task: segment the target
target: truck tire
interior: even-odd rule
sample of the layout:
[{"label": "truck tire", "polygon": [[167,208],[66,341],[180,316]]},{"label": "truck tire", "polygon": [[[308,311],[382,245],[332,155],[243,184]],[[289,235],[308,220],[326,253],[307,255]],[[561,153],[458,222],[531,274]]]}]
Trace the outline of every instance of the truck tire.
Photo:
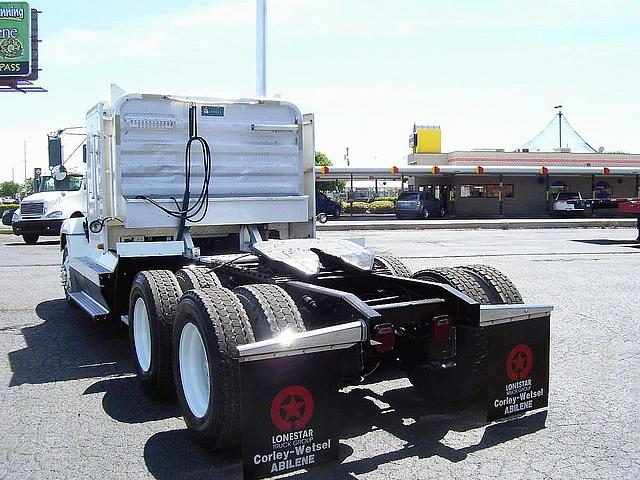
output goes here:
[{"label": "truck tire", "polygon": [[376,254],[374,260],[374,270],[379,273],[389,274],[394,276],[410,278],[411,276],[411,272],[400,259],[390,254]]},{"label": "truck tire", "polygon": [[203,289],[211,287],[220,287],[221,285],[220,281],[216,274],[211,270],[203,268],[194,267],[186,267],[178,270],[175,275],[182,291],[183,292],[194,289]]},{"label": "truck tire", "polygon": [[[483,390],[486,384],[487,342],[486,332],[482,328],[458,327],[456,331],[456,366],[442,371],[432,372],[419,368],[409,368],[406,372],[408,378],[425,399],[439,403],[444,403],[458,401],[478,396]],[[467,272],[451,268],[435,268],[419,271],[414,274],[414,278],[442,283],[449,285],[482,304],[489,304],[489,299],[481,284]]]},{"label": "truck tire", "polygon": [[39,239],[39,235],[35,234],[23,234],[23,239],[26,244],[31,245],[35,245]]},{"label": "truck tire", "polygon": [[246,312],[254,334],[256,341],[272,338],[284,330],[288,329],[294,332],[304,332],[305,328],[301,315],[295,303],[288,293],[279,286],[271,284],[255,284],[235,288],[234,292],[238,297]]},{"label": "truck tire", "polygon": [[456,267],[468,273],[476,279],[484,288],[492,304],[523,304],[523,299],[517,288],[509,278],[497,269],[486,265],[470,265],[466,266]]},{"label": "truck tire", "polygon": [[445,267],[439,267],[437,268],[421,270],[413,274],[412,278],[446,284],[465,294],[474,300],[482,304],[487,304],[491,303],[489,298],[482,285],[479,281],[464,271],[461,271],[455,268]]},{"label": "truck tire", "polygon": [[241,424],[240,378],[237,346],[255,341],[249,321],[239,300],[233,292],[220,287],[213,287],[205,290],[191,290],[185,293],[179,303],[172,339],[173,351],[173,370],[177,396],[185,422],[192,436],[205,447],[212,450],[239,445]]},{"label": "truck tire", "polygon": [[144,392],[153,399],[163,398],[170,395],[173,391],[173,377],[171,365],[171,338],[172,328],[181,292],[179,285],[173,273],[167,270],[140,271],[134,279],[131,290],[129,305],[129,333],[136,373]]}]

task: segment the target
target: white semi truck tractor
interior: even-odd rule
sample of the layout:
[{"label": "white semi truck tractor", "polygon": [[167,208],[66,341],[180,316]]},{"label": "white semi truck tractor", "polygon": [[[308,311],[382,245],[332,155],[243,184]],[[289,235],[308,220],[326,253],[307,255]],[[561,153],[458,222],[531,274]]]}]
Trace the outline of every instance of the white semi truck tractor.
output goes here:
[{"label": "white semi truck tractor", "polygon": [[[200,98],[172,95],[127,94],[92,107],[87,116],[87,217],[66,219],[61,229],[62,281],[66,297],[97,321],[119,320],[128,325],[134,365],[143,390],[154,399],[176,394],[187,427],[197,441],[213,449],[249,442],[275,428],[273,452],[290,442],[306,441],[329,423],[321,403],[331,396],[318,394],[306,380],[338,387],[363,381],[381,362],[396,363],[420,393],[430,400],[448,401],[485,395],[496,419],[546,406],[548,383],[549,306],[525,304],[510,279],[485,265],[426,269],[412,274],[396,257],[375,253],[354,241],[315,238],[314,116],[301,114],[295,105],[280,100]],[[290,464],[285,453],[257,453],[247,461],[257,468],[278,457],[270,472],[312,463],[321,457],[311,454]],[[265,410],[269,429],[249,419]],[[265,382],[284,382],[287,386],[273,394]],[[314,443],[313,449],[333,449],[337,442]],[[308,425],[324,414],[323,422],[313,430]],[[312,373],[295,377],[303,364]],[[267,373],[256,374],[256,365],[264,365]],[[520,399],[530,391],[533,399]]]},{"label": "white semi truck tractor", "polygon": [[50,236],[59,237],[63,221],[68,218],[79,218],[85,215],[87,205],[84,175],[76,172],[69,172],[62,166],[55,166],[50,175],[45,175],[41,177],[38,191],[26,197],[21,201],[20,206],[14,213],[12,219],[12,230],[15,235],[22,236],[25,243],[32,245],[37,243],[40,236]]}]

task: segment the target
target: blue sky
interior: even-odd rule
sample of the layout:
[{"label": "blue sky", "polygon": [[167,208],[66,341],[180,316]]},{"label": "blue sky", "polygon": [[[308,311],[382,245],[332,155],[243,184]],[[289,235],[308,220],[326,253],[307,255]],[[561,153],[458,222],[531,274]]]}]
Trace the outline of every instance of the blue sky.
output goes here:
[{"label": "blue sky", "polygon": [[[640,137],[636,120],[640,107],[640,2],[621,0],[454,1],[408,0],[268,0],[268,95],[279,94],[316,116],[316,147],[341,165],[345,147],[349,147],[353,166],[405,164],[412,123],[442,125],[444,151],[477,148],[517,148],[543,128],[554,114],[553,105],[562,104],[568,120],[594,148],[640,153]],[[0,94],[0,179],[10,179],[13,166],[16,180],[23,181],[23,141],[27,141],[28,168],[46,165],[46,132],[83,124],[86,111],[100,100],[108,98],[110,82],[118,83],[126,91],[242,97],[255,94],[255,0],[229,0],[188,2],[40,0],[31,4],[41,11],[41,84],[48,94]],[[78,143],[78,137],[66,138],[67,153]]]}]

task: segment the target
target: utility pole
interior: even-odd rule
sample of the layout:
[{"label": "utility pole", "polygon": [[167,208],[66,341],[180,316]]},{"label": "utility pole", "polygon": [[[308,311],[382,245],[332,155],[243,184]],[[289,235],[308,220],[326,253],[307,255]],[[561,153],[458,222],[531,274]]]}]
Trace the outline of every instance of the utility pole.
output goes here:
[{"label": "utility pole", "polygon": [[24,148],[24,176],[25,182],[26,184],[27,176],[27,162],[26,143],[26,139],[23,144]]},{"label": "utility pole", "polygon": [[266,97],[266,23],[267,9],[266,0],[256,0],[256,95],[259,97]]},{"label": "utility pole", "polygon": [[563,113],[562,112],[562,105],[558,105],[554,107],[554,108],[558,110],[558,114],[559,132],[559,148],[562,148],[562,124],[561,122]]}]

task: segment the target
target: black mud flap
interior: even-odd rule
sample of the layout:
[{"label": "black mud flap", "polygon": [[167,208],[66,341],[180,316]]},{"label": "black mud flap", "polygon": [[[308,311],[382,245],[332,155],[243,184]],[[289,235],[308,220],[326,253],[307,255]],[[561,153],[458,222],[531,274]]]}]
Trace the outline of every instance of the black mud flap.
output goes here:
[{"label": "black mud flap", "polygon": [[[487,329],[488,345],[488,377],[487,420],[493,421],[548,407],[549,371],[550,318],[548,311],[545,315],[536,316],[527,315],[486,322],[482,326]],[[535,307],[542,311],[543,306]],[[518,306],[523,311],[523,306]]]},{"label": "black mud flap", "polygon": [[362,340],[364,328],[360,321],[335,327],[290,335],[290,339],[280,342],[277,338],[239,347],[241,357],[240,366],[242,406],[242,450],[244,479],[257,479],[274,476],[311,467],[338,459],[338,441],[334,419],[335,404],[337,396],[338,367],[342,350]]},{"label": "black mud flap", "polygon": [[241,364],[242,418],[242,450],[244,479],[260,479],[311,467],[338,459],[338,441],[334,424],[334,411],[337,392],[337,352],[321,352],[310,354],[245,362]]}]

